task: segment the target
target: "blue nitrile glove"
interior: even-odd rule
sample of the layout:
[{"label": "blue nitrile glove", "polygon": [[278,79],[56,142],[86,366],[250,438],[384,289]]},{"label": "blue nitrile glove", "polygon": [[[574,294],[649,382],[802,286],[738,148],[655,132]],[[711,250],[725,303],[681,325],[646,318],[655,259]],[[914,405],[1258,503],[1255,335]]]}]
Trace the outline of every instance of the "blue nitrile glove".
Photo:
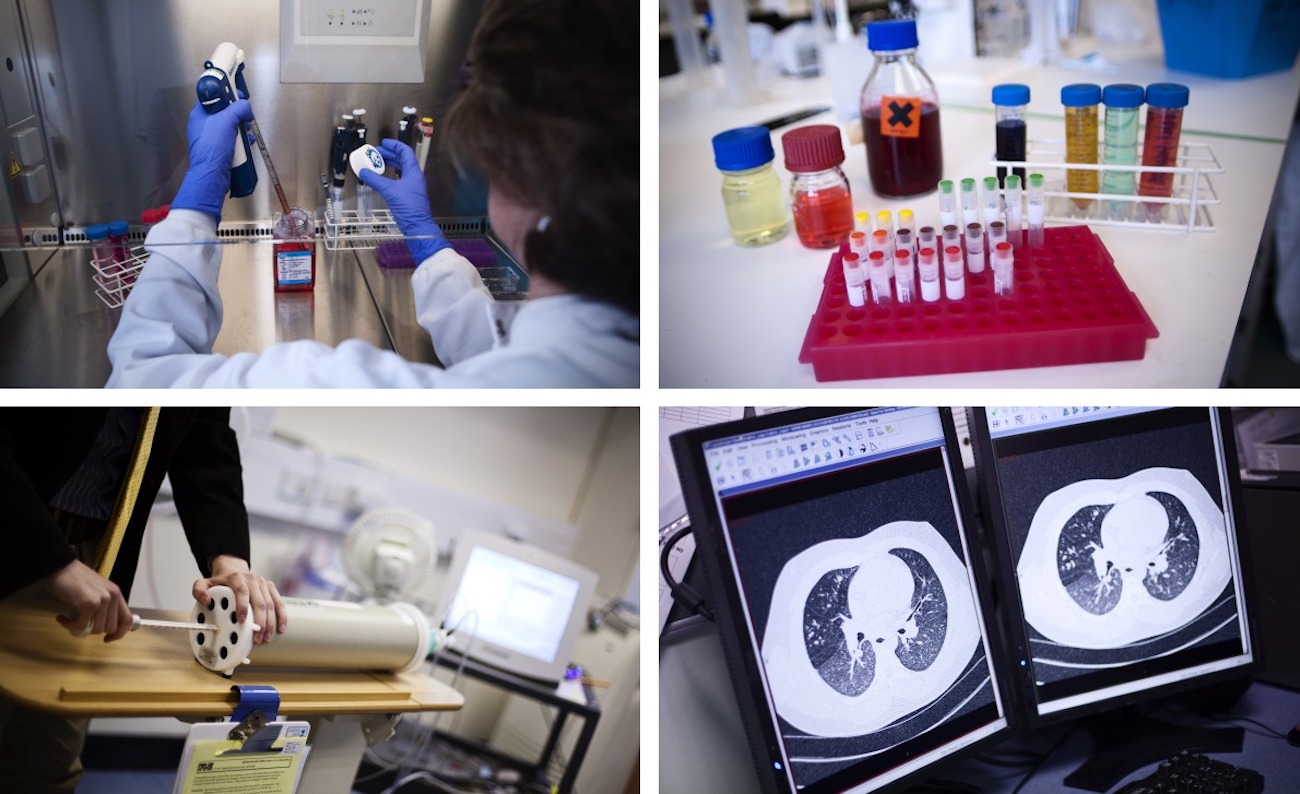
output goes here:
[{"label": "blue nitrile glove", "polygon": [[433,254],[451,246],[432,217],[425,178],[414,152],[409,146],[391,138],[385,138],[378,147],[387,165],[397,167],[401,172],[401,179],[390,179],[364,168],[359,175],[362,182],[376,191],[384,198],[402,233],[408,237],[407,244],[417,265]]},{"label": "blue nitrile glove", "polygon": [[253,120],[252,104],[241,98],[222,110],[210,115],[196,102],[190,114],[188,124],[189,166],[180,188],[171,204],[172,209],[191,209],[203,212],[219,223],[223,203],[230,187],[230,166],[240,123]]}]

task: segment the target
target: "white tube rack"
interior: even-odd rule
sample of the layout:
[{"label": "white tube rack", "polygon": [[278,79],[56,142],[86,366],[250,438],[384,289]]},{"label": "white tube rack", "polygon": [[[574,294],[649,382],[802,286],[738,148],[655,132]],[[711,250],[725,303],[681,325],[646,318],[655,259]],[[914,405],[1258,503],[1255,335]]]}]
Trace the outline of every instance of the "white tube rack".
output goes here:
[{"label": "white tube rack", "polygon": [[323,212],[325,248],[329,250],[368,250],[373,249],[386,240],[402,240],[403,236],[388,208],[377,208],[372,211],[370,219],[362,220],[356,210],[344,209],[339,220],[336,221],[328,210]]},{"label": "white tube rack", "polygon": [[[1025,161],[991,160],[992,166],[1024,170],[1026,174],[1039,173],[1044,175],[1045,197],[1045,220],[1068,224],[1106,225],[1145,229],[1196,232],[1212,232],[1216,230],[1209,208],[1220,203],[1209,176],[1226,172],[1207,144],[1183,142],[1179,145],[1177,167],[1070,163],[1065,162],[1065,141],[1056,140],[1028,141]],[[1124,194],[1072,192],[1067,189],[1067,171],[1132,172],[1138,183],[1142,172],[1174,174],[1173,189],[1169,198]],[[1089,200],[1089,204],[1081,209],[1073,200]],[[1022,182],[1022,193],[1027,197],[1027,179]],[[1147,208],[1162,208],[1154,217]],[[1140,164],[1142,147],[1139,143],[1137,157]]]},{"label": "white tube rack", "polygon": [[104,262],[91,258],[92,278],[96,285],[95,294],[108,308],[116,308],[121,306],[131,291],[147,258],[147,253],[142,245],[129,248],[129,258],[123,262],[112,261]]}]

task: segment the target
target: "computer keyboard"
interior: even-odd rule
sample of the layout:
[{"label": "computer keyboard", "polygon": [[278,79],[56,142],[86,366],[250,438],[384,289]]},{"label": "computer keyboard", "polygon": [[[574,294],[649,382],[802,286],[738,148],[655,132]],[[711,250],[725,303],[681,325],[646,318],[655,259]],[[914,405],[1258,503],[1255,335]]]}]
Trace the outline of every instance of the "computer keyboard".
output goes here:
[{"label": "computer keyboard", "polygon": [[1123,786],[1115,794],[1261,794],[1264,789],[1264,778],[1259,772],[1216,760],[1184,750],[1161,764],[1151,775]]}]

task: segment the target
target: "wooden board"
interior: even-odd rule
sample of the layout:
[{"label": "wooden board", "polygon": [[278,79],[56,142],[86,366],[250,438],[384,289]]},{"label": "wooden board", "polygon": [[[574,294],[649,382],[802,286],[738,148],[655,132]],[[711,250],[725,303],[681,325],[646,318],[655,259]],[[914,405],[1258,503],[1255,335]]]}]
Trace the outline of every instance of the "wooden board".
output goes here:
[{"label": "wooden board", "polygon": [[[311,671],[241,668],[229,679],[203,668],[190,653],[187,631],[142,628],[113,643],[103,643],[102,635],[76,638],[54,620],[61,609],[57,602],[23,594],[0,601],[0,693],[29,707],[70,716],[172,716],[185,717],[230,716],[238,699],[232,685],[269,685],[280,693],[282,713],[293,717],[355,713],[380,713],[460,709],[464,698],[447,685],[422,672]],[[134,611],[143,618],[189,621],[187,613],[140,609]]]}]

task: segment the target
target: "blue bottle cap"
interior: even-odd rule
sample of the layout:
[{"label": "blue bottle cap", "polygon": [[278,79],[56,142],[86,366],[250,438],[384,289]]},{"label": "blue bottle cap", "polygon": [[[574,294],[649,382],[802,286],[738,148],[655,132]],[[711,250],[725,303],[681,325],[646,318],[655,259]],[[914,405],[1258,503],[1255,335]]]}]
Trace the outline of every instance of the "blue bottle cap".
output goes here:
[{"label": "blue bottle cap", "polygon": [[1170,83],[1155,83],[1147,86],[1146,91],[1146,101],[1149,106],[1164,108],[1178,108],[1185,107],[1189,100],[1189,89],[1185,85]]},{"label": "blue bottle cap", "polygon": [[1096,105],[1101,102],[1102,92],[1100,85],[1088,83],[1077,83],[1064,86],[1061,90],[1061,103],[1068,107],[1083,107]]},{"label": "blue bottle cap", "polygon": [[999,84],[992,89],[992,101],[994,105],[1009,106],[1020,106],[1027,105],[1030,100],[1030,88],[1023,84]]},{"label": "blue bottle cap", "polygon": [[888,51],[910,49],[918,47],[918,41],[915,20],[888,20],[869,23],[866,28],[867,32],[868,48],[873,51]]},{"label": "blue bottle cap", "polygon": [[107,225],[109,236],[125,235],[129,233],[129,227],[126,221],[119,220],[117,221],[112,221]]},{"label": "blue bottle cap", "polygon": [[715,135],[712,140],[716,165],[720,170],[733,171],[752,169],[770,162],[775,158],[770,132],[766,127],[754,126],[734,129]]},{"label": "blue bottle cap", "polygon": [[86,227],[85,234],[89,240],[93,240],[106,239],[109,235],[109,228],[107,224],[97,224]]},{"label": "blue bottle cap", "polygon": [[1138,108],[1144,103],[1145,91],[1141,86],[1130,84],[1114,84],[1106,86],[1103,90],[1102,102],[1108,107],[1123,108]]}]

